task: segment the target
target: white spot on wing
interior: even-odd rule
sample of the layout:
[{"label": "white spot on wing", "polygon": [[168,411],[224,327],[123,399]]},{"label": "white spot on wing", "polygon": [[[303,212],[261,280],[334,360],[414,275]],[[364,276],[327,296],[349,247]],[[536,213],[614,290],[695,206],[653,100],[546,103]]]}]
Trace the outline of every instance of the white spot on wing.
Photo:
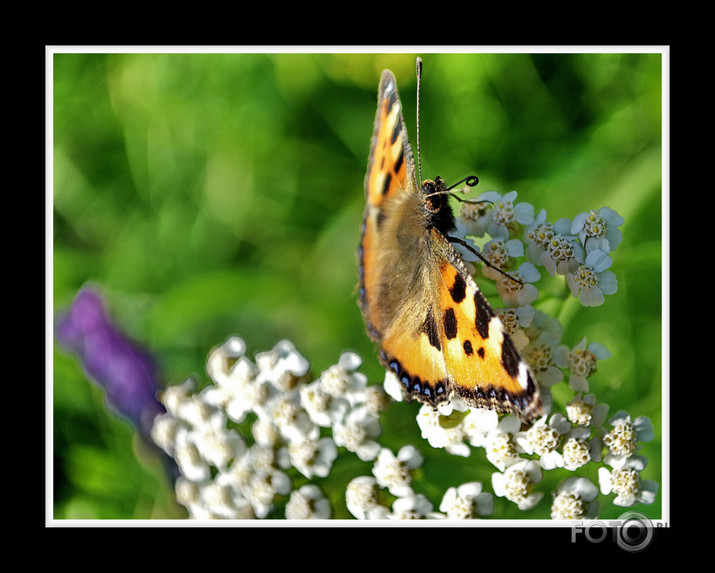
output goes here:
[{"label": "white spot on wing", "polygon": [[526,390],[528,385],[529,373],[528,368],[525,362],[520,361],[518,367],[519,370],[518,375],[518,381],[523,390]]}]

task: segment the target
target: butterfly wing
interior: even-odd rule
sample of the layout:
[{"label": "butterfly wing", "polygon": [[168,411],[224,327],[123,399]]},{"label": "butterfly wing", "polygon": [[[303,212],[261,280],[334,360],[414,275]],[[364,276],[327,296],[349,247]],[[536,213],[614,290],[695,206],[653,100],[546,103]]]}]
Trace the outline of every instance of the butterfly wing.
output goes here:
[{"label": "butterfly wing", "polygon": [[365,189],[368,206],[381,207],[385,201],[396,194],[399,189],[406,187],[416,190],[416,183],[414,161],[402,114],[401,105],[394,76],[389,70],[385,70],[381,78],[378,97],[378,106],[372,139],[368,169],[365,180]]},{"label": "butterfly wing", "polygon": [[385,367],[393,371],[401,382],[406,396],[435,406],[456,393],[472,406],[514,413],[528,421],[541,413],[541,403],[534,376],[451,244],[430,222],[417,182],[413,155],[409,144],[394,76],[386,70],[381,77],[377,111],[365,184],[366,203],[358,255],[360,267],[360,304],[368,333],[380,346],[380,360]]},{"label": "butterfly wing", "polygon": [[542,414],[542,403],[535,376],[513,341],[502,322],[480,290],[457,253],[446,238],[434,230],[433,239],[440,253],[440,278],[436,285],[439,295],[441,347],[451,391],[455,393],[469,405],[514,414],[528,422]]},{"label": "butterfly wing", "polygon": [[[386,284],[387,268],[392,262],[400,262],[400,257],[395,251],[395,230],[389,227],[399,219],[394,215],[403,201],[419,201],[413,155],[408,141],[395,79],[390,70],[385,70],[381,78],[378,97],[378,104],[365,183],[366,204],[362,223],[360,249],[358,253],[360,273],[360,304],[368,332],[372,339],[379,342],[387,325],[391,322],[390,309],[396,306],[388,302],[396,297],[396,291]],[[415,203],[412,210],[419,206]]]}]

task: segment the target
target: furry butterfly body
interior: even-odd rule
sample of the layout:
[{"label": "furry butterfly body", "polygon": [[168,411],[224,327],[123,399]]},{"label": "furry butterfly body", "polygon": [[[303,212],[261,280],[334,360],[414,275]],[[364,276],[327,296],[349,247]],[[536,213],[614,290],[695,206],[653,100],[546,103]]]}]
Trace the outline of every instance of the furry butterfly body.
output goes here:
[{"label": "furry butterfly body", "polygon": [[528,422],[542,414],[541,398],[534,375],[448,239],[457,226],[443,181],[438,177],[418,185],[414,159],[407,135],[394,76],[387,70],[382,73],[378,96],[378,105],[365,183],[366,205],[363,218],[358,256],[360,269],[360,305],[368,334],[380,346],[380,362],[399,378],[406,398],[434,406],[458,396],[471,406],[512,413]]}]

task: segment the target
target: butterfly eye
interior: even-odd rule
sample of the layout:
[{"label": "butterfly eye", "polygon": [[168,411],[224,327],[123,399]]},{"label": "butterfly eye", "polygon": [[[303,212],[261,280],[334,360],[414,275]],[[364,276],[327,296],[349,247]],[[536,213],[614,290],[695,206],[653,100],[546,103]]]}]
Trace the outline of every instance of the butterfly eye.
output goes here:
[{"label": "butterfly eye", "polygon": [[435,214],[439,212],[443,206],[444,202],[444,199],[442,195],[436,195],[425,195],[425,206],[427,210],[431,213]]},{"label": "butterfly eye", "polygon": [[432,180],[425,180],[422,184],[422,190],[426,209],[431,213],[438,213],[444,205],[446,198],[444,184],[439,176]]}]

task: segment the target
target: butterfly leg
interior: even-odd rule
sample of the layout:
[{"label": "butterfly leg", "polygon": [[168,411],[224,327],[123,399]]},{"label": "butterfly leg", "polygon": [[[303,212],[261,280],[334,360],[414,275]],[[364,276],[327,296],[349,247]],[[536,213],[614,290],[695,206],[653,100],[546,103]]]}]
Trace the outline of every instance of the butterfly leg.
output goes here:
[{"label": "butterfly leg", "polygon": [[478,251],[475,249],[465,241],[457,237],[450,236],[446,238],[451,242],[459,244],[467,249],[476,256],[480,259],[489,267],[499,272],[511,280],[523,286],[523,282],[513,277],[503,270],[495,266]]}]

